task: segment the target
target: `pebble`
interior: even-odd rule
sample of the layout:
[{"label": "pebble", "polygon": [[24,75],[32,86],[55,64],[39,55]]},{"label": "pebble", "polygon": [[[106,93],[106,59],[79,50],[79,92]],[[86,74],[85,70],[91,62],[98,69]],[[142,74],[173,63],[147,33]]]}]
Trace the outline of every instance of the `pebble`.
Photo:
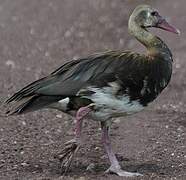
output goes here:
[{"label": "pebble", "polygon": [[11,18],[13,22],[15,22],[19,20],[20,19],[16,16],[12,16]]},{"label": "pebble", "polygon": [[63,177],[65,176],[62,176],[56,179],[57,180],[68,180],[66,179],[71,180],[75,180],[75,178],[74,177],[66,176],[65,175],[66,178]]},{"label": "pebble", "polygon": [[50,55],[50,54],[47,50],[45,53],[46,58],[47,57],[51,56]]},{"label": "pebble", "polygon": [[21,163],[21,165],[25,167],[28,166],[29,166],[29,164],[25,162]]},{"label": "pebble", "polygon": [[66,38],[70,37],[71,35],[71,31],[69,30],[67,30],[64,35]]},{"label": "pebble", "polygon": [[11,60],[7,60],[6,63],[6,65],[12,68],[13,70],[15,67],[15,62]]},{"label": "pebble", "polygon": [[184,132],[183,128],[180,126],[176,129],[180,132]]},{"label": "pebble", "polygon": [[62,118],[62,114],[57,114],[56,117],[58,118]]},{"label": "pebble", "polygon": [[24,121],[22,121],[22,125],[25,126],[26,126],[26,122]]},{"label": "pebble", "polygon": [[95,147],[95,150],[100,150],[100,147]]},{"label": "pebble", "polygon": [[30,30],[30,34],[33,35],[35,34],[35,31],[32,27]]},{"label": "pebble", "polygon": [[180,64],[179,64],[177,64],[175,65],[178,70],[181,66]]},{"label": "pebble", "polygon": [[80,177],[76,179],[74,180],[86,180],[85,177]]}]

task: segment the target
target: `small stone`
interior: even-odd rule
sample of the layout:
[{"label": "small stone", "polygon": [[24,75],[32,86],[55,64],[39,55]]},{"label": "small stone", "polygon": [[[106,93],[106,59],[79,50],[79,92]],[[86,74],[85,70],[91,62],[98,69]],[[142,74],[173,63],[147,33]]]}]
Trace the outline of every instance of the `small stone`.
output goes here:
[{"label": "small stone", "polygon": [[30,30],[30,34],[33,35],[35,34],[35,31],[32,27]]},{"label": "small stone", "polygon": [[21,163],[21,165],[25,167],[28,166],[29,166],[29,164],[25,162]]},{"label": "small stone", "polygon": [[12,16],[11,20],[12,18],[12,22],[13,20],[14,22],[18,21],[19,18],[16,16]]},{"label": "small stone", "polygon": [[45,56],[48,57],[50,56],[50,54],[47,50],[47,52],[45,52]]},{"label": "small stone", "polygon": [[15,62],[11,60],[7,60],[6,63],[6,65],[12,68],[12,69],[15,68]]},{"label": "small stone", "polygon": [[30,71],[32,69],[30,67],[26,67],[26,71]]},{"label": "small stone", "polygon": [[184,131],[182,127],[181,126],[176,129],[180,132],[183,132]]},{"label": "small stone", "polygon": [[182,66],[180,64],[176,64],[176,68],[178,69]]},{"label": "small stone", "polygon": [[56,179],[56,180],[77,180],[73,177],[67,176],[65,176],[65,179],[64,178],[64,176],[61,176]]},{"label": "small stone", "polygon": [[62,118],[62,115],[61,114],[57,114],[56,117],[58,118]]},{"label": "small stone", "polygon": [[85,177],[80,177],[75,180],[86,180]]},{"label": "small stone", "polygon": [[2,159],[0,161],[1,163],[5,163],[6,161]]},{"label": "small stone", "polygon": [[22,121],[22,125],[25,126],[26,126],[26,122],[24,121]]},{"label": "small stone", "polygon": [[66,38],[70,37],[71,35],[71,31],[67,30],[64,35]]},{"label": "small stone", "polygon": [[74,55],[73,58],[73,60],[76,60],[80,58],[78,55]]},{"label": "small stone", "polygon": [[46,134],[50,133],[50,131],[48,130],[46,130],[45,133]]},{"label": "small stone", "polygon": [[61,129],[57,129],[57,132],[60,133],[62,132]]},{"label": "small stone", "polygon": [[99,147],[95,147],[95,150],[100,150],[100,148]]},{"label": "small stone", "polygon": [[17,169],[18,165],[16,164],[17,165],[13,165],[13,169]]}]

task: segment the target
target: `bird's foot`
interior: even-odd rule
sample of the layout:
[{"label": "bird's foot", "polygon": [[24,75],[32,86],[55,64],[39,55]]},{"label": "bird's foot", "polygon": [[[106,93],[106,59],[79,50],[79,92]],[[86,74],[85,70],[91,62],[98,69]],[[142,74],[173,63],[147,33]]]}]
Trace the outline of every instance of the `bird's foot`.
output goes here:
[{"label": "bird's foot", "polygon": [[138,173],[128,172],[123,170],[119,167],[115,167],[111,166],[108,170],[105,171],[105,173],[111,173],[115,174],[119,176],[126,177],[140,176],[144,176],[142,174]]},{"label": "bird's foot", "polygon": [[61,171],[62,173],[66,173],[69,169],[74,156],[77,152],[79,150],[80,146],[81,143],[77,140],[75,139],[73,139],[65,143],[65,146],[61,152],[61,153],[58,154],[58,159],[60,160],[61,166]]}]

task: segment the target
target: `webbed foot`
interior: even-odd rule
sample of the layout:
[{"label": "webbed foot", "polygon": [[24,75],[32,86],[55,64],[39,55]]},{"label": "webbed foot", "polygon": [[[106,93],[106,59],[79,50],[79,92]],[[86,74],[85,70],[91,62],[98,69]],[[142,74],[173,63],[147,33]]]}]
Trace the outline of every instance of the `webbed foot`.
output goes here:
[{"label": "webbed foot", "polygon": [[107,169],[105,173],[113,173],[119,176],[126,177],[140,176],[144,176],[142,174],[138,173],[128,172],[123,170],[119,167],[113,167],[111,166],[108,170]]}]

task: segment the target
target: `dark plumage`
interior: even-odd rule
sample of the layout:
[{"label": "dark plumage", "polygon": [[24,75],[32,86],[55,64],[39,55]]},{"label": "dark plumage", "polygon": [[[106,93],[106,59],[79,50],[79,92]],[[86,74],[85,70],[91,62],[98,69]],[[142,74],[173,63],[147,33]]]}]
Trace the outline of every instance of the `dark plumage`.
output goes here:
[{"label": "dark plumage", "polygon": [[[101,121],[103,133],[103,142],[111,162],[111,166],[108,171],[113,172],[121,176],[125,176],[140,175],[137,173],[130,173],[122,171],[114,154],[110,146],[104,142],[109,141],[108,130],[111,118],[135,113],[140,111],[158,96],[161,92],[168,84],[170,80],[172,72],[172,55],[166,44],[159,38],[146,31],[150,27],[157,27],[171,32],[178,33],[178,30],[168,24],[159,14],[156,10],[147,5],[143,5],[137,7],[132,14],[129,21],[129,32],[133,35],[147,48],[147,54],[143,54],[127,51],[109,51],[89,56],[89,57],[68,62],[60,67],[49,75],[30,84],[16,93],[5,102],[15,104],[13,108],[7,111],[8,115],[20,114],[44,108],[53,108],[58,109],[66,113],[72,114],[76,113],[76,118],[77,122],[76,126],[75,139],[66,145],[61,156],[62,163],[67,169],[70,164],[74,153],[79,145],[82,119],[87,115],[96,120]],[[68,149],[71,148],[70,154]]]},{"label": "dark plumage", "polygon": [[[166,87],[170,79],[172,70],[171,65],[171,61],[166,62],[161,57],[155,57],[152,61],[152,57],[138,54],[139,53],[111,51],[94,55],[87,58],[69,62],[59,68],[48,76],[32,83],[16,93],[12,97],[7,100],[7,104],[13,101],[24,101],[24,105],[23,103],[14,109],[10,114],[20,114],[32,110],[36,110],[47,106],[52,103],[60,100],[69,96],[71,105],[74,97],[78,98],[96,93],[85,88],[90,86],[102,88],[108,86],[109,82],[116,82],[121,86],[116,93],[118,97],[123,94],[127,94],[132,102],[134,100],[139,100],[142,105],[146,106],[150,102],[155,99],[160,92]],[[143,93],[140,93],[144,87],[144,80],[147,81],[146,87]],[[76,110],[87,104],[81,104],[78,107],[74,105]]]}]

